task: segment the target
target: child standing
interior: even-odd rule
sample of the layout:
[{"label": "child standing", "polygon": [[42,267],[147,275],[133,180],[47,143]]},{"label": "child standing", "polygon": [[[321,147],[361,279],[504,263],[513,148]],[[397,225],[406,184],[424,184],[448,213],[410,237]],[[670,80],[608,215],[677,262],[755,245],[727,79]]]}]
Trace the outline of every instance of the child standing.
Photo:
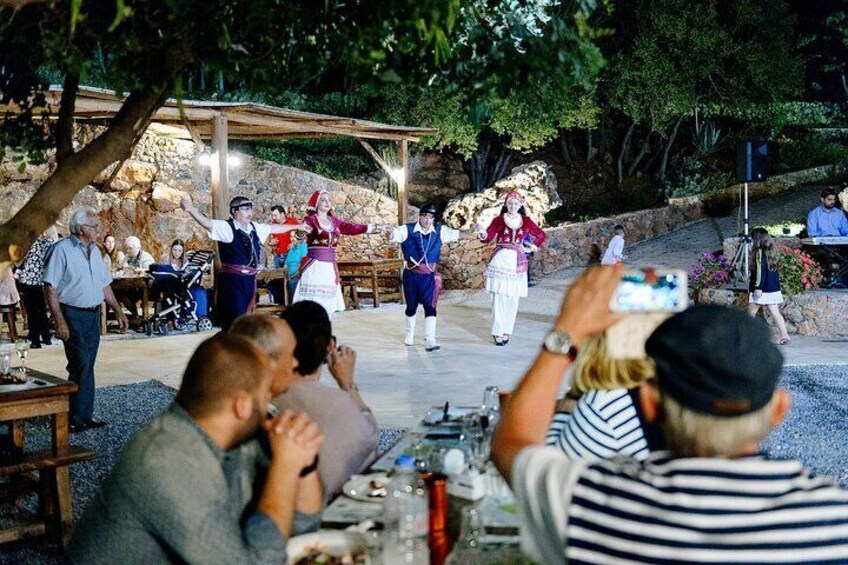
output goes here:
[{"label": "child standing", "polygon": [[784,319],[778,308],[784,301],[780,288],[780,280],[779,269],[781,262],[779,250],[766,230],[762,228],[756,228],[751,232],[752,240],[751,277],[748,313],[755,318],[761,306],[766,308],[777,326],[780,333],[779,345],[786,345],[790,343]]},{"label": "child standing", "polygon": [[625,243],[624,236],[624,228],[621,224],[614,227],[614,236],[608,245],[601,261],[601,265],[612,265],[622,262],[624,257],[623,252]]}]

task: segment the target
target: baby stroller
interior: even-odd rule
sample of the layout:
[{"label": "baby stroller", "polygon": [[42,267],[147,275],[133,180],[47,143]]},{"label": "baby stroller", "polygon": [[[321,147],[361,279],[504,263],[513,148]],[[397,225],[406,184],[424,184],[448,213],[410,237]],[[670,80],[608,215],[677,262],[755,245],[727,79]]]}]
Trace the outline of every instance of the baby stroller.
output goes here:
[{"label": "baby stroller", "polygon": [[212,329],[212,323],[205,315],[201,316],[197,312],[198,302],[193,293],[194,289],[204,290],[200,286],[203,275],[211,269],[214,252],[199,250],[186,254],[187,266],[183,271],[176,270],[171,265],[154,264],[149,267],[149,273],[153,279],[152,284],[154,292],[160,292],[162,299],[158,301],[154,314],[146,320],[146,334],[151,335],[155,332],[166,336],[169,332],[168,323],[176,331],[181,331],[189,324],[194,324],[197,331],[207,331]]}]

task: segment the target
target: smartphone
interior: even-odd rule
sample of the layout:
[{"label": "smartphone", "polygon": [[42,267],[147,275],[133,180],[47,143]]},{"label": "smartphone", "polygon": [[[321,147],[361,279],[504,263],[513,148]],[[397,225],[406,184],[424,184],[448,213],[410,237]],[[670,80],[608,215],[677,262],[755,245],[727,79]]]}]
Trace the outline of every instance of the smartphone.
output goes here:
[{"label": "smartphone", "polygon": [[640,269],[642,270],[628,270],[623,273],[610,304],[610,309],[615,312],[635,313],[678,312],[688,308],[688,296],[687,273],[681,270]]}]

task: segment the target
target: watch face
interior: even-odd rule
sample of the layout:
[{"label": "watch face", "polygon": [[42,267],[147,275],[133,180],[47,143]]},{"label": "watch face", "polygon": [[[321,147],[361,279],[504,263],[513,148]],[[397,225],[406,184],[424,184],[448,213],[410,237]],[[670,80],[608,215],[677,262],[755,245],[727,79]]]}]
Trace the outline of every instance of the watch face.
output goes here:
[{"label": "watch face", "polygon": [[554,353],[563,354],[567,353],[571,345],[570,340],[562,333],[555,331],[550,331],[546,337],[544,342],[545,348]]}]

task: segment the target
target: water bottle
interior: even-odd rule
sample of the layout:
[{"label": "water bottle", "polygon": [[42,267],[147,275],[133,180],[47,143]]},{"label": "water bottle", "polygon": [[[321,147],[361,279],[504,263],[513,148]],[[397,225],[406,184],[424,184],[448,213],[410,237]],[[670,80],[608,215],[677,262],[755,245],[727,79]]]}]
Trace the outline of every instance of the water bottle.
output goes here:
[{"label": "water bottle", "polygon": [[393,477],[387,486],[387,497],[383,504],[384,520],[384,543],[383,556],[385,564],[429,565],[428,528],[429,513],[427,496],[416,468],[415,458],[411,456],[401,456],[395,461]]}]

